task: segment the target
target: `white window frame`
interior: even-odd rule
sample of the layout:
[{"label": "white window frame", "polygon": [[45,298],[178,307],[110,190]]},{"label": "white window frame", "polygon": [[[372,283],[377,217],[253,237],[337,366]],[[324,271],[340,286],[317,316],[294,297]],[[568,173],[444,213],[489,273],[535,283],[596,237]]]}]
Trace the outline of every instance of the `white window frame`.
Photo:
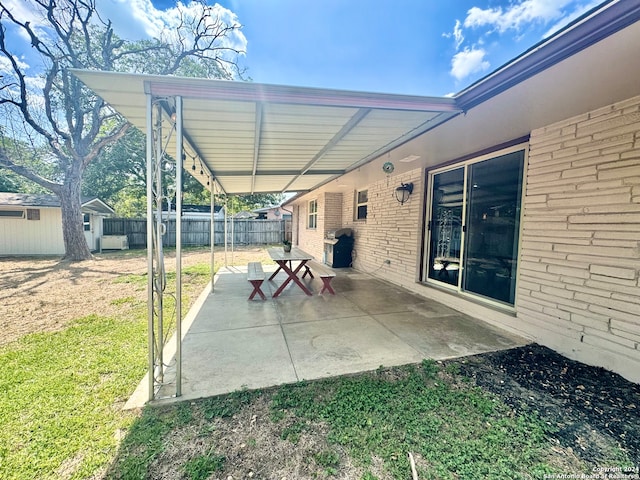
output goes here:
[{"label": "white window frame", "polygon": [[91,214],[87,213],[83,213],[83,229],[85,232],[90,231],[91,231]]},{"label": "white window frame", "polygon": [[317,199],[313,199],[308,202],[307,209],[307,229],[317,229],[318,206]]},{"label": "white window frame", "polygon": [[[26,218],[25,213],[25,209],[0,209],[0,218],[13,219],[24,219]],[[11,212],[11,215],[6,213]]]},{"label": "white window frame", "polygon": [[[359,220],[361,221],[366,220],[368,213],[368,189],[364,189],[356,191],[356,195],[355,200],[356,200],[355,211],[355,220]],[[364,202],[360,201],[360,196],[363,192],[367,196]],[[360,217],[360,207],[365,207],[364,216]]]}]

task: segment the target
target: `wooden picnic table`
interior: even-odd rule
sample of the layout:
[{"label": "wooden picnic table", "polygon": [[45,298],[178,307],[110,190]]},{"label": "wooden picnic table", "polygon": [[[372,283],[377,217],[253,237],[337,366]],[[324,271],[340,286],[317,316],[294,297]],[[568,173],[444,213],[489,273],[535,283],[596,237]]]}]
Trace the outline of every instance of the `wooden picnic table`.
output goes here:
[{"label": "wooden picnic table", "polygon": [[[292,248],[290,252],[285,252],[282,247],[274,247],[267,249],[269,255],[273,261],[277,263],[279,267],[271,276],[268,280],[272,281],[281,270],[285,272],[288,276],[286,279],[274,293],[273,298],[277,297],[286,287],[292,280],[297,285],[310,297],[312,293],[301,280],[297,275],[303,267],[304,268],[308,261],[312,260],[313,256],[298,248]],[[293,262],[298,262],[294,270],[293,266]]]}]

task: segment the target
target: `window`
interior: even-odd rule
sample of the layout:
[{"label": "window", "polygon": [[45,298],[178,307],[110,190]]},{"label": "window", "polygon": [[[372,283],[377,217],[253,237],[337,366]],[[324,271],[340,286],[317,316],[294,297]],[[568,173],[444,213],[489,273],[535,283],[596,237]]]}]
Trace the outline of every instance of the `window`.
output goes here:
[{"label": "window", "polygon": [[84,214],[83,215],[83,225],[84,231],[89,231],[91,230],[90,215],[91,214],[86,213]]},{"label": "window", "polygon": [[27,209],[27,220],[33,220],[37,221],[40,220],[40,210],[38,209]]},{"label": "window", "polygon": [[368,190],[362,190],[357,192],[356,199],[356,220],[363,220],[367,218],[367,210],[368,194]]},{"label": "window", "polygon": [[24,218],[24,210],[0,210],[0,218],[16,218],[20,219]]},{"label": "window", "polygon": [[308,227],[309,229],[313,229],[317,228],[317,200],[311,200],[308,205]]}]

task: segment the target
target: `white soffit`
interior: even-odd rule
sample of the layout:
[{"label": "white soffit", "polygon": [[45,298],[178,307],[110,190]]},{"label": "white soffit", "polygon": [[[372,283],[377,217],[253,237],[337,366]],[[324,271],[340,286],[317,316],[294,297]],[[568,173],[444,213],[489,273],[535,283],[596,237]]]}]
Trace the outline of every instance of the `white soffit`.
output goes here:
[{"label": "white soffit", "polygon": [[[156,76],[75,70],[73,74],[139,129],[146,133],[146,93],[158,98],[178,96],[183,97],[183,125],[187,156],[184,163],[185,170],[206,184],[207,178],[199,175],[201,160],[227,194],[310,190],[371,160],[460,113],[453,99],[445,98],[355,92],[164,76]],[[174,142],[169,142],[169,154],[173,151]],[[191,153],[199,155],[194,163]]]}]

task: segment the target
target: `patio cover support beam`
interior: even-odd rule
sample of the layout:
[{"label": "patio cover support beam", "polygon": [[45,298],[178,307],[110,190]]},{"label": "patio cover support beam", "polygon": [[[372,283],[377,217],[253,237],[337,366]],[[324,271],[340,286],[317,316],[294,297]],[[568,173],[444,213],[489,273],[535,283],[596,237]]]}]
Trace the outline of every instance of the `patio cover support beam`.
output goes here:
[{"label": "patio cover support beam", "polygon": [[211,286],[210,290],[212,294],[214,292],[215,266],[215,199],[214,195],[215,193],[215,183],[216,182],[212,181],[210,187],[210,231],[210,245],[211,249],[210,260],[210,276]]},{"label": "patio cover support beam", "polygon": [[305,165],[298,175],[291,180],[282,191],[287,191],[291,185],[295,183],[297,180],[310,171],[313,166],[329,151],[347,135],[371,112],[371,108],[360,108],[343,126],[325,146],[316,154],[312,160]]},{"label": "patio cover support beam", "polygon": [[148,396],[150,401],[155,399],[157,390],[162,385],[164,378],[164,363],[163,359],[164,337],[163,312],[163,293],[166,281],[163,252],[163,237],[165,233],[166,225],[162,223],[162,169],[163,150],[162,125],[162,109],[159,101],[151,95],[147,94],[147,221],[148,279],[148,307],[149,389]]},{"label": "patio cover support beam", "polygon": [[255,119],[254,142],[254,153],[252,173],[251,186],[251,194],[254,194],[255,188],[256,175],[257,171],[259,154],[260,149],[262,128],[263,110],[263,106],[261,102],[257,102],[256,105]]}]

